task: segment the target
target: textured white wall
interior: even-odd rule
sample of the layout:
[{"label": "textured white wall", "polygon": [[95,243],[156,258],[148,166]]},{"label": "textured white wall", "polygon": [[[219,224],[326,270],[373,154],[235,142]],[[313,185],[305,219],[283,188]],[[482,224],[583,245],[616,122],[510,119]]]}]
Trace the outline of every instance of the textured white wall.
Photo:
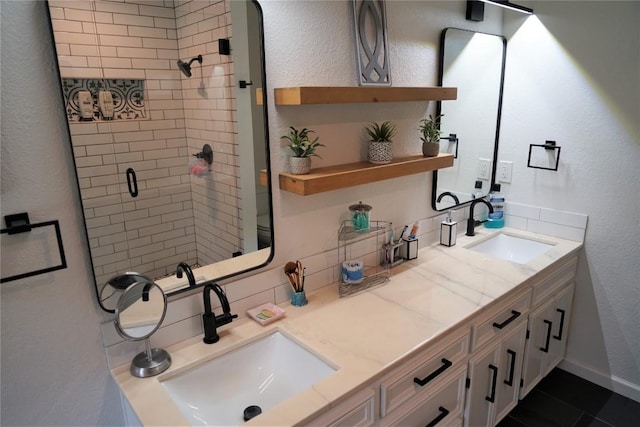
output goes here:
[{"label": "textured white wall", "polygon": [[[95,299],[85,241],[65,115],[60,103],[60,91],[45,2],[25,1],[21,2],[1,2],[1,40],[2,134],[1,183],[2,215],[28,211],[33,222],[59,219],[68,263],[67,269],[44,275],[1,284],[1,317],[2,425],[123,425],[123,419],[118,390],[107,369],[100,337],[99,323],[101,318]],[[28,260],[32,253],[23,253],[20,258]]]},{"label": "textured white wall", "polygon": [[[536,13],[535,17],[510,21],[502,130],[499,154],[500,159],[514,161],[513,183],[502,187],[508,201],[523,203],[588,214],[589,220],[585,242],[585,254],[580,261],[569,343],[564,368],[640,400],[640,215],[640,44],[640,2],[539,2],[530,2]],[[526,168],[529,143],[540,144],[555,139],[562,148],[558,173]]]}]

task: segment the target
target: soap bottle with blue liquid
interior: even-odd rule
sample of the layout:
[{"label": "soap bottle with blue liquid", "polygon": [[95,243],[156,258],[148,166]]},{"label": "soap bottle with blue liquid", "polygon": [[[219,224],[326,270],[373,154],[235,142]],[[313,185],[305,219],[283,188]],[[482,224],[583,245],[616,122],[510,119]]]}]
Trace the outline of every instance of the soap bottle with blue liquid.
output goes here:
[{"label": "soap bottle with blue liquid", "polygon": [[492,205],[493,209],[493,213],[489,213],[488,220],[483,224],[487,228],[500,228],[504,227],[504,211],[505,199],[501,192],[501,184],[495,184],[491,187],[491,191],[488,196],[488,202]]}]

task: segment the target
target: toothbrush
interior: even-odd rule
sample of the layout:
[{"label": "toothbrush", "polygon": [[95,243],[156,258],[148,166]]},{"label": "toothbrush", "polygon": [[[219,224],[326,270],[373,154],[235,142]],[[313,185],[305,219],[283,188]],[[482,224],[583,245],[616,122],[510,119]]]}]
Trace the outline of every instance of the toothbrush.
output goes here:
[{"label": "toothbrush", "polygon": [[407,230],[408,229],[408,225],[405,225],[402,230],[398,240],[402,240],[403,236]]}]

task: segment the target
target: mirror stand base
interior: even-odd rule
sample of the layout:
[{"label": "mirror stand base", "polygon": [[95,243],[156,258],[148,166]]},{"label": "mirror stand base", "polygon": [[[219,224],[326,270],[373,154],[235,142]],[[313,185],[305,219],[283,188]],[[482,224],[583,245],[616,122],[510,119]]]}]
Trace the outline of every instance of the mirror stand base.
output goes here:
[{"label": "mirror stand base", "polygon": [[154,348],[156,349],[151,349],[151,358],[146,351],[142,352],[135,356],[131,364],[130,371],[133,376],[141,378],[144,378],[160,374],[169,368],[171,364],[171,358],[168,352],[162,349]]}]

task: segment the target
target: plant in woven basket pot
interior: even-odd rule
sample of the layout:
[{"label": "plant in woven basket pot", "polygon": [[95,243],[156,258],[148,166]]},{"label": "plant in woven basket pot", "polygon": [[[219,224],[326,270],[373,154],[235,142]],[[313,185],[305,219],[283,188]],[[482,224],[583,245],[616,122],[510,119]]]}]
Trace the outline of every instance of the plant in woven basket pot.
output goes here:
[{"label": "plant in woven basket pot", "polygon": [[422,150],[424,157],[436,157],[439,153],[441,133],[440,126],[440,118],[444,116],[442,114],[435,117],[429,115],[428,119],[424,119],[420,121],[420,125],[418,129],[421,132]]},{"label": "plant in woven basket pot", "polygon": [[375,164],[383,164],[390,163],[393,157],[393,146],[392,139],[396,132],[396,127],[391,121],[385,121],[380,124],[373,122],[367,125],[364,129],[370,140],[368,144],[368,162]]},{"label": "plant in woven basket pot", "polygon": [[281,137],[281,139],[285,140],[287,147],[294,153],[290,160],[291,173],[297,175],[308,174],[311,169],[311,156],[321,157],[316,152],[317,148],[325,145],[318,142],[319,138],[315,137],[312,141],[309,135],[315,132],[304,128],[299,130],[292,126],[289,133]]}]

